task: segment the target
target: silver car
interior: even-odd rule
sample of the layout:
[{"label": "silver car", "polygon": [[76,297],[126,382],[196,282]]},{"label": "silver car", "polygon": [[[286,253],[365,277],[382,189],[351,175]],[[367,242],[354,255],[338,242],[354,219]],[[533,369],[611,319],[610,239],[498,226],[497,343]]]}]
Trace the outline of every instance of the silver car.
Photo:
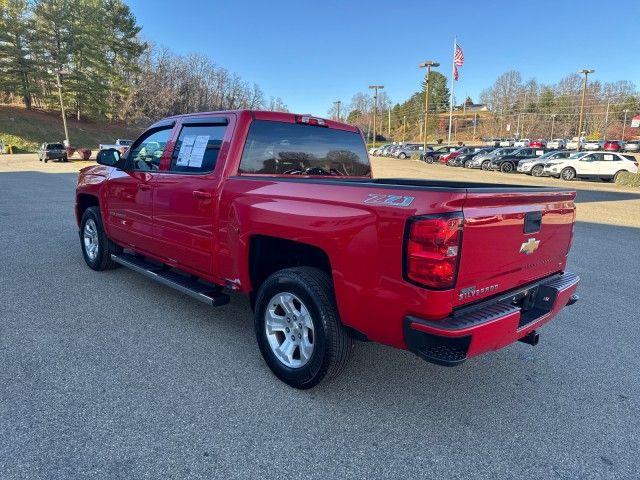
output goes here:
[{"label": "silver car", "polygon": [[422,153],[423,149],[423,145],[413,144],[408,144],[402,146],[394,152],[394,158],[405,159],[412,156],[412,155],[416,154],[418,155]]},{"label": "silver car", "polygon": [[630,141],[632,142],[627,142],[624,146],[624,151],[627,152],[640,152],[640,141]]},{"label": "silver car", "polygon": [[545,166],[549,161],[567,158],[574,152],[566,150],[555,151],[551,151],[539,157],[522,160],[517,164],[517,172],[531,175],[537,177],[543,176]]}]

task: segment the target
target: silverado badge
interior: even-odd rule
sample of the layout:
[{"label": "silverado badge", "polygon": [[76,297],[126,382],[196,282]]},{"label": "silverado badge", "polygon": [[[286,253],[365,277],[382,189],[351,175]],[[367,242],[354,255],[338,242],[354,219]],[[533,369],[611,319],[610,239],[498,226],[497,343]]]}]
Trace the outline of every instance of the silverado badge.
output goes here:
[{"label": "silverado badge", "polygon": [[540,240],[536,240],[535,238],[531,238],[522,244],[520,248],[520,253],[523,253],[527,255],[530,255],[535,252],[538,248],[540,244]]}]

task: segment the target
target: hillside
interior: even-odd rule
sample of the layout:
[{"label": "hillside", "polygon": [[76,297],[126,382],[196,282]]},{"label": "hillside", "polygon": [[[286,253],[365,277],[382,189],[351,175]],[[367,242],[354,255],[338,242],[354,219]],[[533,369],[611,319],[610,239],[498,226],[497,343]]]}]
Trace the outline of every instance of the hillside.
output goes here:
[{"label": "hillside", "polygon": [[[39,145],[44,142],[58,142],[64,140],[64,132],[62,120],[59,114],[34,110],[28,111],[20,107],[0,105],[0,138],[7,144],[14,145],[14,153],[29,152],[36,151]],[[95,149],[101,143],[111,143],[117,138],[135,138],[141,133],[141,129],[132,126],[91,123],[68,119],[67,121],[71,145],[75,147],[82,147]]]}]

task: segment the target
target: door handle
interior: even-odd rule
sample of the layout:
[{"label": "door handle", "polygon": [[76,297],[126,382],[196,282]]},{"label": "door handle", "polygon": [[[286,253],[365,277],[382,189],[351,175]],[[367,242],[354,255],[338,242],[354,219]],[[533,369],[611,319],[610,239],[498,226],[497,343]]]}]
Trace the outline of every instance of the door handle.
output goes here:
[{"label": "door handle", "polygon": [[138,184],[138,186],[139,190],[146,191],[151,190],[151,186],[147,184]]},{"label": "door handle", "polygon": [[192,193],[195,198],[201,200],[211,199],[212,197],[211,193],[201,190],[194,190]]}]

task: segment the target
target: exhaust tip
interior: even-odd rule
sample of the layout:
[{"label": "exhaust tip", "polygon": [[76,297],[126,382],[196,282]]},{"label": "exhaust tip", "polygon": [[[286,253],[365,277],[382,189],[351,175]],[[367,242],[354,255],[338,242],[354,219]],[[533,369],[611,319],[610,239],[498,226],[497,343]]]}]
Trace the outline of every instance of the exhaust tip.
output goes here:
[{"label": "exhaust tip", "polygon": [[566,305],[569,306],[575,304],[580,298],[577,294],[573,294],[569,299]]},{"label": "exhaust tip", "polygon": [[520,342],[528,344],[532,346],[534,346],[538,344],[539,340],[539,335],[537,331],[534,330],[530,332],[530,333],[523,337],[518,340]]}]

